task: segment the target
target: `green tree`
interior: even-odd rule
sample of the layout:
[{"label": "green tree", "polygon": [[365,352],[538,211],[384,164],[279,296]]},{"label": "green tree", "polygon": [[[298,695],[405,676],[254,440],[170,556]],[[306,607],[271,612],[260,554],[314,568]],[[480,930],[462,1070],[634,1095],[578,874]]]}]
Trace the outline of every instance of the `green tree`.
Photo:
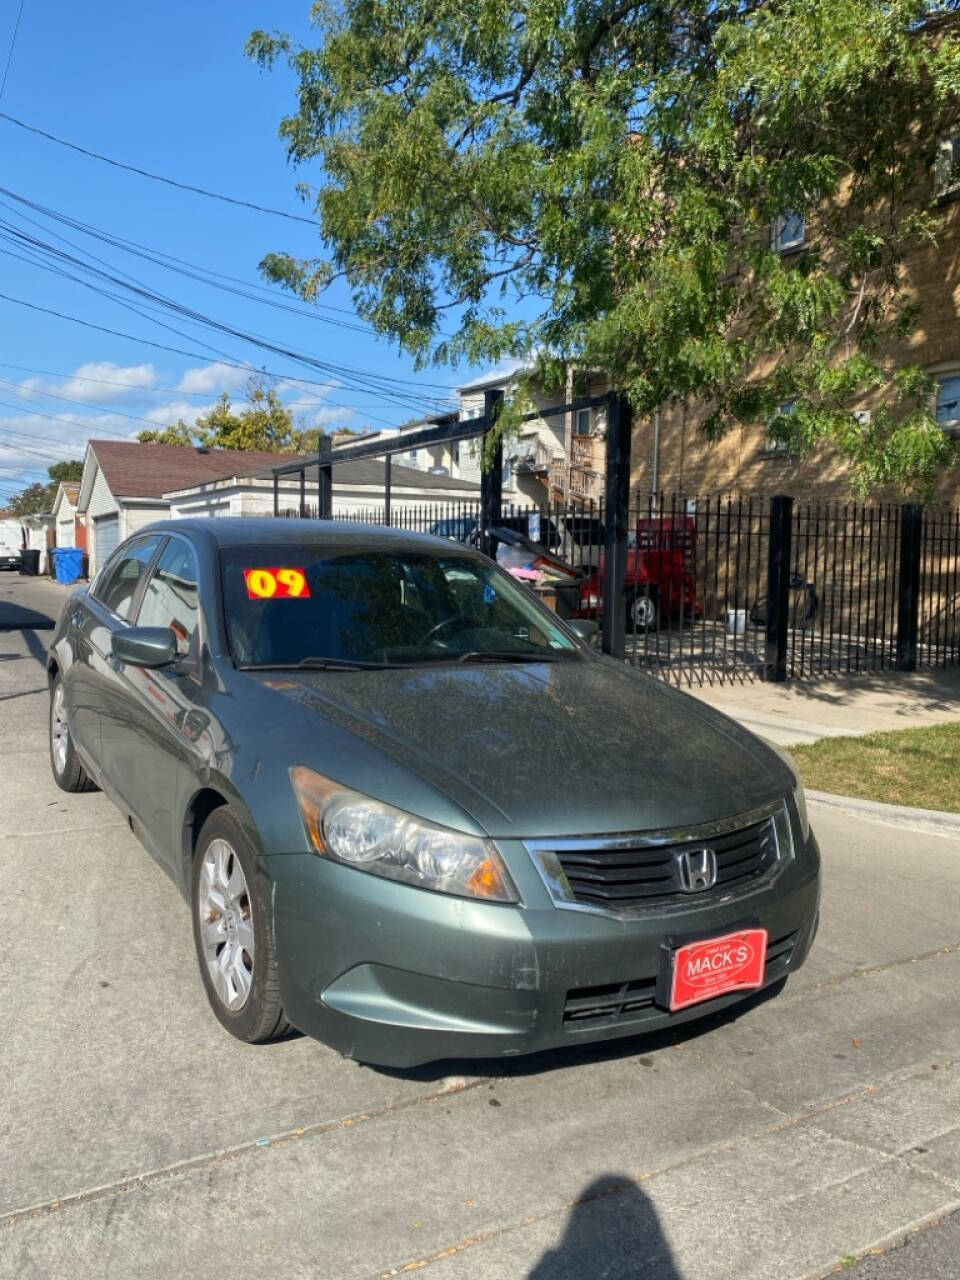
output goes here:
[{"label": "green tree", "polygon": [[58,486],[61,481],[80,481],[83,471],[83,462],[78,460],[68,460],[51,465],[48,469],[49,482],[35,482],[9,500],[8,508],[14,515],[21,516],[50,512],[57,493]]},{"label": "green tree", "polygon": [[302,428],[297,426],[292,411],[283,404],[275,388],[256,378],[251,378],[246,391],[247,404],[239,410],[234,408],[228,393],[222,393],[217,403],[205,414],[198,417],[193,428],[181,420],[171,426],[143,431],[138,434],[138,441],[179,445],[202,445],[207,447],[282,452],[316,452],[320,437],[325,434],[320,428]]},{"label": "green tree", "polygon": [[[774,420],[775,430],[801,453],[828,439],[850,461],[863,488],[886,483],[922,491],[953,457],[931,411],[932,385],[915,368],[897,373],[890,351],[921,323],[904,286],[904,255],[936,238],[942,215],[931,184],[938,134],[957,120],[960,88],[959,0],[694,0],[681,5],[642,0],[325,0],[314,7],[320,45],[297,47],[282,33],[254,32],[247,51],[265,67],[287,57],[299,81],[298,108],[280,127],[294,162],[316,162],[320,184],[312,193],[329,256],[303,260],[279,251],[263,259],[263,273],[310,300],[338,275],[349,281],[359,313],[425,363],[539,355],[541,377],[572,363],[606,370],[641,415],[664,403],[705,400],[712,409],[706,430],[718,436],[734,422]],[[807,215],[808,235],[802,252],[784,257],[771,244],[771,226],[789,210]],[[890,406],[863,427],[852,411],[859,396],[881,388]],[[776,417],[784,400],[794,401],[794,413]]]}]

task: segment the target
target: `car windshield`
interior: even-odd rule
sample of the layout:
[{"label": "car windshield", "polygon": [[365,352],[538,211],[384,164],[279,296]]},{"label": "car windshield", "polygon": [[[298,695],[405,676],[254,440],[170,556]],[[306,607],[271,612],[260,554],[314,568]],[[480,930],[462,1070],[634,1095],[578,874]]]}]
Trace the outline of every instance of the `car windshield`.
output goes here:
[{"label": "car windshield", "polygon": [[506,573],[479,557],[465,553],[368,549],[339,551],[303,544],[276,546],[263,545],[226,549],[221,556],[225,620],[233,659],[243,667],[407,665],[483,661],[554,661],[578,656],[577,642]]}]

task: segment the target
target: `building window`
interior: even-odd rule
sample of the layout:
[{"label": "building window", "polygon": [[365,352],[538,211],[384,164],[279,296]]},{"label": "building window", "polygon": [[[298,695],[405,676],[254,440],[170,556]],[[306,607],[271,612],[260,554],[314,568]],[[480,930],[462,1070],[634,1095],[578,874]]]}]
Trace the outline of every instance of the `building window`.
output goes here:
[{"label": "building window", "polygon": [[[769,424],[763,452],[769,457],[785,458],[790,456],[790,446],[788,442],[771,433],[771,424]],[[779,404],[777,416],[788,416],[794,412],[794,402],[789,401]]]},{"label": "building window", "polygon": [[460,442],[458,441],[452,444],[451,449],[451,459],[453,467],[459,467],[460,461]]},{"label": "building window", "polygon": [[594,420],[592,407],[576,410],[575,424],[574,431],[576,435],[588,436],[592,435],[594,431]]},{"label": "building window", "polygon": [[941,428],[954,432],[960,431],[960,369],[942,374],[937,377],[936,419]]},{"label": "building window", "polygon": [[936,188],[938,194],[943,195],[960,190],[960,132],[940,138],[938,144],[936,162]]},{"label": "building window", "polygon": [[772,248],[781,253],[797,250],[805,244],[805,217],[803,213],[787,209],[774,223],[772,234]]}]

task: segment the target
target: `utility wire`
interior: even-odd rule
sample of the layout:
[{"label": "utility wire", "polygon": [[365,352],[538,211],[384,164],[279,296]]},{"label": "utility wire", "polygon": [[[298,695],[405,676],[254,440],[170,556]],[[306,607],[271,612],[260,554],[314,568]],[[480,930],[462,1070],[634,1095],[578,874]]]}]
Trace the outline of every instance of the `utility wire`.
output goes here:
[{"label": "utility wire", "polygon": [[55,135],[4,112],[0,112],[0,118],[22,129],[42,137],[49,141],[122,170],[186,191],[236,206],[306,224],[315,227],[313,219],[272,208],[189,184],[117,160]]},{"label": "utility wire", "polygon": [[[419,386],[418,382],[389,376],[368,374],[363,370],[318,359],[294,348],[286,347],[260,334],[244,330],[201,313],[143,285],[124,273],[119,276],[92,266],[87,262],[0,220],[0,226],[4,227],[20,247],[78,268],[86,273],[135,295],[143,305],[158,304],[164,311],[171,311],[186,321],[244,341],[280,356],[322,371],[360,390],[371,391],[408,407],[439,403],[436,398],[402,390],[406,385]],[[140,311],[120,298],[43,261],[34,264],[63,275],[142,315]],[[228,354],[206,342],[202,344],[224,359],[229,359]],[[183,332],[159,321],[155,321],[180,336],[187,337]]]},{"label": "utility wire", "polygon": [[[0,186],[0,194],[74,230],[128,253],[213,287],[273,306],[310,319],[328,323],[337,323],[318,313],[327,311],[350,318],[340,323],[342,327],[349,328],[379,336],[373,326],[359,322],[355,312],[349,309],[320,301],[294,304],[280,299],[275,288],[216,271],[157,249],[106,231],[84,221],[45,206]],[[266,295],[262,298],[254,298],[254,292]],[[451,336],[438,329],[439,336]]]},{"label": "utility wire", "polygon": [[[166,394],[187,396],[193,398],[209,399],[213,391],[190,391],[177,387],[142,386],[128,382],[121,382],[92,377],[75,372],[52,371],[0,361],[0,368],[11,369],[20,372],[103,386],[120,388],[139,397],[144,394]],[[319,391],[314,400],[283,401],[286,408],[321,408],[328,404],[355,410],[365,407],[369,404],[382,405],[382,401],[344,403],[326,399]],[[62,399],[66,398],[38,388],[28,388],[33,396]],[[72,401],[68,403],[88,404],[94,407],[109,408],[110,401]],[[283,382],[296,383],[300,381],[293,376],[283,375]]]},{"label": "utility wire", "polygon": [[[0,300],[7,301],[30,310],[74,323],[88,329],[124,339],[145,346],[183,356],[193,360],[205,361],[209,359],[209,355],[144,338],[97,324],[93,322],[4,293],[0,291]],[[293,378],[289,375],[282,375],[265,368],[226,359],[222,361],[228,367],[243,370],[255,376],[264,376],[311,385],[325,386],[329,383],[312,383],[311,379]]]},{"label": "utility wire", "polygon": [[11,64],[16,43],[25,0],[20,0],[16,19],[13,31],[9,50],[0,87],[0,98],[2,98]]}]

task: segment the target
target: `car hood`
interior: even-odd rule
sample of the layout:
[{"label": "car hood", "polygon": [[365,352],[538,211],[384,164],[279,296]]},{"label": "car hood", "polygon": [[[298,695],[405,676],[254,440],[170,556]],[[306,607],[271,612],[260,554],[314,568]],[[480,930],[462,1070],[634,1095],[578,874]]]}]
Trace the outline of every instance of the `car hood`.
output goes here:
[{"label": "car hood", "polygon": [[[284,673],[282,682],[259,673],[257,679],[349,734],[360,752],[414,774],[431,789],[443,793],[493,837],[523,837],[611,833],[685,826],[746,812],[785,795],[793,784],[788,766],[759,739],[705,704],[614,662],[603,659],[515,666],[497,665],[372,671]],[[349,751],[331,775],[346,785],[354,785]],[[419,802],[415,808],[420,817],[438,819]]]}]

